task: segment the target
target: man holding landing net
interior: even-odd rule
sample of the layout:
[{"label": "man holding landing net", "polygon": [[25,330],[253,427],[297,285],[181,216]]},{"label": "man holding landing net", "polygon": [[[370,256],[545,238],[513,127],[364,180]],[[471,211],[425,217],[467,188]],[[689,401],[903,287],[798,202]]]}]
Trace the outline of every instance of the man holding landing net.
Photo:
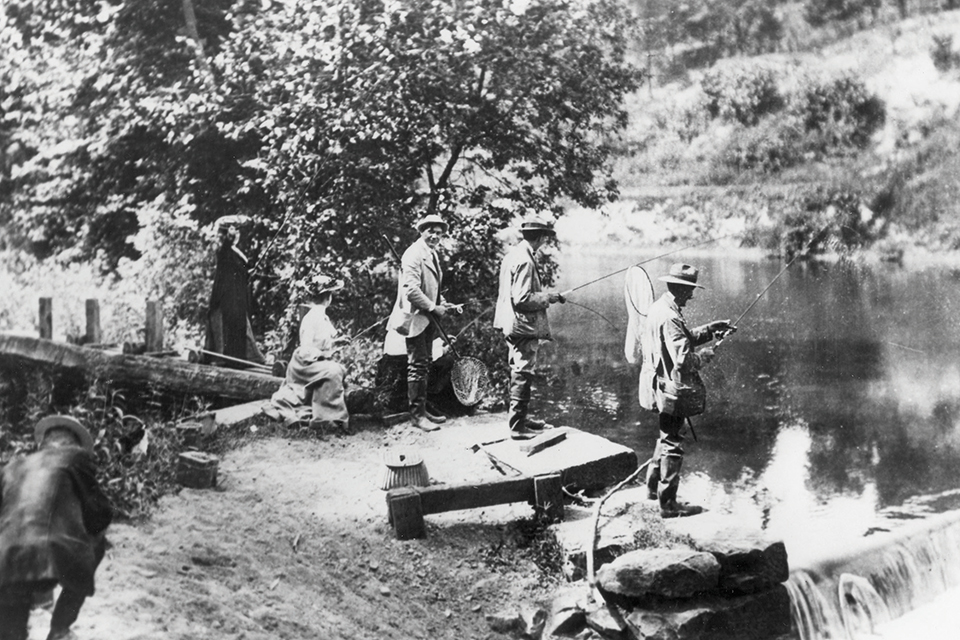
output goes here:
[{"label": "man holding landing net", "polygon": [[493,325],[503,331],[508,347],[510,374],[509,428],[511,438],[517,440],[529,439],[538,435],[548,425],[527,417],[532,382],[540,341],[551,339],[546,310],[552,304],[565,301],[561,294],[551,291],[543,291],[535,257],[538,250],[556,235],[552,224],[538,217],[531,217],[521,224],[522,240],[505,255],[501,263],[499,278],[499,292]]},{"label": "man holding landing net", "polygon": [[658,412],[659,436],[646,479],[649,495],[659,500],[661,515],[665,518],[694,515],[702,511],[701,507],[677,502],[677,494],[683,458],[682,431],[686,418],[703,412],[705,404],[705,389],[697,371],[713,359],[714,353],[712,346],[697,352],[694,348],[736,330],[727,320],[715,321],[701,327],[688,329],[681,310],[693,296],[695,289],[704,287],[698,284],[698,270],[691,265],[678,263],[671,266],[668,275],[658,278],[667,284],[667,292],[651,305],[640,333],[642,360],[639,382],[639,401],[642,408]]}]

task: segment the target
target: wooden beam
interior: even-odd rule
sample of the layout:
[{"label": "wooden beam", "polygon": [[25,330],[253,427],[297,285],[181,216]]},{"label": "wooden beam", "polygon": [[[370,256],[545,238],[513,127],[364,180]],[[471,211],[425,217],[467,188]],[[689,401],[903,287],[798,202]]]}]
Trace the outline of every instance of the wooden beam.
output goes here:
[{"label": "wooden beam", "polygon": [[48,339],[52,339],[53,333],[53,323],[52,298],[48,297],[41,297],[39,300],[39,334],[41,338]]},{"label": "wooden beam", "polygon": [[560,473],[532,478],[528,476],[475,483],[463,483],[422,487],[400,487],[387,492],[388,518],[399,540],[425,536],[423,516],[447,511],[476,508],[524,501],[541,508],[544,514],[552,520],[558,521],[563,519],[564,511],[562,487]]},{"label": "wooden beam", "polygon": [[515,502],[528,502],[533,504],[535,500],[534,483],[532,477],[518,477],[486,482],[434,485],[417,489],[420,495],[424,515],[462,509],[469,509]]},{"label": "wooden beam", "polygon": [[95,377],[133,383],[154,385],[171,391],[249,400],[269,398],[280,386],[283,380],[270,375],[189,363],[182,360],[110,353],[95,349],[23,336],[0,333],[0,357],[13,357],[49,366],[84,371]]},{"label": "wooden beam", "polygon": [[85,301],[86,323],[85,343],[88,345],[93,344],[100,344],[102,340],[102,335],[100,321],[100,309],[98,300],[94,299],[88,299]]}]

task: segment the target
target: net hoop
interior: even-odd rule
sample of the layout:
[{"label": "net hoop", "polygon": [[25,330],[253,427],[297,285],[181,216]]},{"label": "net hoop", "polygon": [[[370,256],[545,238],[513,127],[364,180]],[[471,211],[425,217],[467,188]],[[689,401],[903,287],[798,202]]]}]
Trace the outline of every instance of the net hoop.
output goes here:
[{"label": "net hoop", "polygon": [[486,365],[477,358],[467,356],[456,359],[451,372],[451,384],[455,395],[460,403],[468,407],[476,405],[484,398],[490,387],[489,373]]},{"label": "net hoop", "polygon": [[628,318],[624,347],[624,354],[628,363],[635,364],[642,361],[642,352],[640,335],[648,310],[654,299],[654,291],[652,282],[644,269],[638,265],[633,265],[627,270],[624,285],[624,296]]}]

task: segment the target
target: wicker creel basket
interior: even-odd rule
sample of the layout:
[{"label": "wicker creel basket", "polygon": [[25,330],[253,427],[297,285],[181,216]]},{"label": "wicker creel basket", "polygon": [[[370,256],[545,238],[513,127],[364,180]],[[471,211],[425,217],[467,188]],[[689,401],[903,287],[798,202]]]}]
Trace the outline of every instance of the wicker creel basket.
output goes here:
[{"label": "wicker creel basket", "polygon": [[398,487],[411,486],[427,486],[429,482],[429,475],[420,455],[414,452],[391,451],[384,454],[385,469],[380,487],[385,491]]}]

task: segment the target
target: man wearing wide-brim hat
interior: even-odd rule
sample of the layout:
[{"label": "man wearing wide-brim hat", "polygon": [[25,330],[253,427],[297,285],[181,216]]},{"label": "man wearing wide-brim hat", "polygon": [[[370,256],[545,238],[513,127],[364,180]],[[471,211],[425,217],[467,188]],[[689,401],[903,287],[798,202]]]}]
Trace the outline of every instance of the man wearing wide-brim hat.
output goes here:
[{"label": "man wearing wide-brim hat", "polygon": [[57,415],[41,419],[33,432],[40,448],[30,455],[17,457],[5,466],[0,474],[0,640],[27,640],[30,611],[36,595],[50,592],[58,583],[62,588],[53,610],[48,640],[57,640],[71,637],[70,627],[77,618],[86,597],[94,593],[94,574],[106,551],[105,531],[112,519],[112,510],[96,479],[96,460],[92,452],[94,443],[90,433],[73,417]]},{"label": "man wearing wide-brim hat", "polygon": [[695,348],[736,329],[726,320],[715,321],[693,329],[688,329],[681,311],[693,296],[695,290],[705,288],[698,283],[699,270],[688,264],[678,263],[671,266],[667,274],[658,279],[667,285],[667,291],[650,306],[641,334],[642,361],[639,382],[639,404],[645,409],[657,412],[659,420],[659,437],[647,475],[648,496],[659,500],[661,513],[664,518],[693,515],[702,511],[701,507],[677,502],[680,471],[683,463],[682,430],[685,420],[692,413],[684,413],[673,402],[677,389],[691,387],[693,379],[700,380],[696,372],[714,357],[713,349],[709,348],[696,352]]},{"label": "man wearing wide-brim hat", "polygon": [[521,224],[520,231],[523,239],[506,253],[501,263],[499,275],[499,290],[493,326],[502,330],[507,343],[510,372],[510,386],[508,423],[511,439],[521,440],[535,437],[546,425],[541,421],[531,419],[528,414],[532,383],[540,342],[552,339],[546,310],[552,304],[565,301],[558,292],[544,291],[536,260],[536,253],[556,235],[552,223],[540,216],[529,216]]},{"label": "man wearing wide-brim hat", "polygon": [[408,362],[407,385],[411,424],[425,431],[434,431],[447,417],[431,412],[426,403],[429,372],[432,360],[432,344],[439,333],[435,325],[448,311],[460,311],[461,306],[448,303],[441,294],[442,270],[436,250],[448,228],[446,221],[438,214],[428,214],[419,219],[415,226],[421,236],[402,254],[396,301],[388,321],[387,329],[396,331],[405,338]]},{"label": "man wearing wide-brim hat", "polygon": [[337,329],[326,314],[334,294],[344,287],[344,282],[323,274],[312,277],[307,297],[309,309],[300,322],[299,333],[299,343],[287,367],[284,383],[271,397],[272,412],[269,407],[264,409],[265,413],[282,418],[287,425],[299,420],[306,407],[310,407],[310,423],[313,428],[323,431],[349,432],[349,416],[345,400],[345,368],[333,358],[340,339]]}]

